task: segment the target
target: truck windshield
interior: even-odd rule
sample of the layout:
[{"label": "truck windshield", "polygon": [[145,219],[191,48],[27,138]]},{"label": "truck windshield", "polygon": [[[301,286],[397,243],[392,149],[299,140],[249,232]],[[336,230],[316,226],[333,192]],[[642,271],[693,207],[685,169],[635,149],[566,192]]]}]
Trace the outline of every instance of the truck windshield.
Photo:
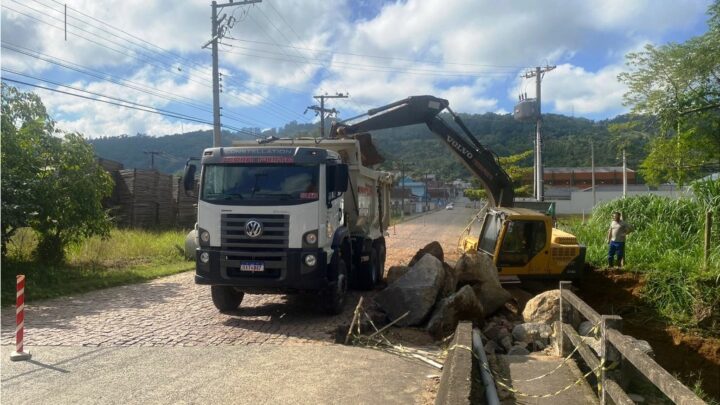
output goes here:
[{"label": "truck windshield", "polygon": [[319,165],[238,165],[204,165],[201,199],[208,202],[241,204],[246,203],[267,203],[280,201],[291,203],[299,203],[317,200],[319,195],[318,185]]}]

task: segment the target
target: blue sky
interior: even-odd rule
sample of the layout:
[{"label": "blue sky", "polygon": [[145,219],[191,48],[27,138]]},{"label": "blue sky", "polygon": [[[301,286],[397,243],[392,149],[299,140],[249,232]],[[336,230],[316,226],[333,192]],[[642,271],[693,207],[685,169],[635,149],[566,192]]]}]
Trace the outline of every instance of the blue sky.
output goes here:
[{"label": "blue sky", "polygon": [[[520,91],[534,97],[535,82],[520,77],[528,68],[547,64],[558,66],[543,79],[543,111],[596,119],[608,118],[627,111],[621,102],[625,88],[615,77],[625,69],[624,56],[647,45],[682,41],[705,32],[708,1],[694,0],[659,1],[641,0],[567,1],[412,0],[398,1],[264,0],[257,5],[227,8],[224,12],[235,21],[222,40],[219,65],[223,73],[222,122],[228,129],[279,127],[290,121],[313,123],[318,119],[305,108],[316,103],[312,95],[349,93],[349,99],[331,100],[328,107],[338,109],[341,120],[410,95],[431,94],[449,99],[454,111],[467,113],[510,112]],[[200,47],[210,39],[210,1],[182,0],[169,7],[167,2],[139,0],[109,1],[68,0],[68,37],[65,41],[63,2],[56,0],[4,0],[2,4],[2,77],[70,93],[167,114],[161,115],[36,88],[61,130],[81,132],[89,138],[141,133],[155,136],[211,128],[212,114],[211,55]]]}]

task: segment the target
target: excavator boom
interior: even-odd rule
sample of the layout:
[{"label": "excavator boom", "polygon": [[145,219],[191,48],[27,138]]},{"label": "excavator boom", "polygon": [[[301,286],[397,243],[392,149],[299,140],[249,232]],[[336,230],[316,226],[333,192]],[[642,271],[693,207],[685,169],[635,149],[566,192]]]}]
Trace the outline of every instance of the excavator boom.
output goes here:
[{"label": "excavator boom", "polygon": [[[372,109],[365,114],[334,124],[331,130],[330,137],[341,137],[376,130],[392,128],[425,123],[432,133],[439,137],[471,172],[478,178],[488,194],[491,206],[511,207],[513,205],[514,193],[511,179],[498,163],[496,155],[480,143],[472,134],[461,119],[450,108],[447,100],[427,95],[410,97],[384,106]],[[467,139],[446,123],[439,115],[443,110],[447,110],[451,115],[456,123],[466,135]]]}]

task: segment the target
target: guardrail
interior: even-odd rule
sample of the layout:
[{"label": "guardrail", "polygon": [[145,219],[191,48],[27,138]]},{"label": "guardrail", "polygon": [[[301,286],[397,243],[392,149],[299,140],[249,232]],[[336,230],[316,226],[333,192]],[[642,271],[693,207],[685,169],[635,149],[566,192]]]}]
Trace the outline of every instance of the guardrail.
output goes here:
[{"label": "guardrail", "polygon": [[[557,338],[557,348],[559,355],[564,356],[576,348],[580,356],[591,370],[597,370],[598,393],[601,404],[608,404],[610,399],[616,404],[634,404],[618,382],[627,370],[627,366],[631,365],[676,404],[706,404],[703,400],[664,369],[649,356],[639,349],[634,339],[621,333],[622,327],[622,318],[614,315],[601,315],[571,291],[565,287],[571,283],[567,281],[560,281],[560,320],[554,323]],[[564,319],[565,309],[568,304],[583,317],[594,325],[593,331],[599,331],[600,345],[599,356],[596,356],[585,340],[573,327],[574,319]],[[570,351],[566,349],[566,337],[573,347]],[[569,311],[570,315],[576,311]]]}]

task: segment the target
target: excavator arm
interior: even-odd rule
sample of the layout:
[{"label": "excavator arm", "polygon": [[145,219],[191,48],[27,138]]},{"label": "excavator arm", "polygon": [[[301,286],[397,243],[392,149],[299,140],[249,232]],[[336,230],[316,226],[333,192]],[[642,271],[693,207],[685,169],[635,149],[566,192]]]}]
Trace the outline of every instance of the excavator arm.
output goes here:
[{"label": "excavator arm", "polygon": [[[483,146],[472,134],[461,119],[450,108],[447,100],[427,95],[422,96],[414,96],[380,107],[370,110],[365,114],[334,124],[330,133],[330,137],[342,137],[370,131],[404,126],[423,123],[449,147],[466,167],[479,179],[489,196],[491,206],[498,206],[509,207],[513,205],[514,193],[511,179],[498,163],[496,155],[490,150]],[[447,110],[467,137],[465,138],[438,116],[443,110]]]}]

